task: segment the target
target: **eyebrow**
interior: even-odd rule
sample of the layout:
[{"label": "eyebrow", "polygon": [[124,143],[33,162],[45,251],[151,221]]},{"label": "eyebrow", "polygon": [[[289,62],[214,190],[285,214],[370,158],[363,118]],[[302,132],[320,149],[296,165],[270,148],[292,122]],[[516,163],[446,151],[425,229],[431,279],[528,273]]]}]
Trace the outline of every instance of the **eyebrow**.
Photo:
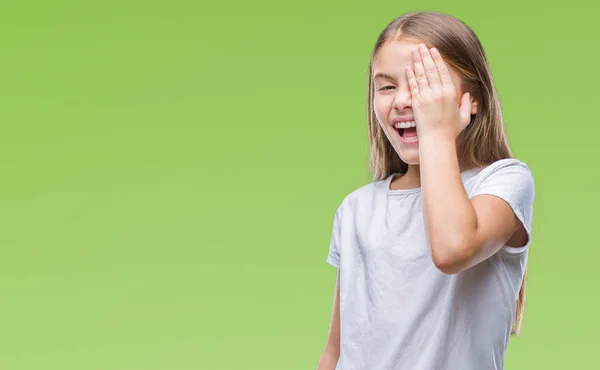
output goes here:
[{"label": "eyebrow", "polygon": [[381,73],[377,73],[374,75],[374,79],[384,79],[392,81],[392,82],[395,81],[395,78],[389,74],[383,73],[379,72]]}]

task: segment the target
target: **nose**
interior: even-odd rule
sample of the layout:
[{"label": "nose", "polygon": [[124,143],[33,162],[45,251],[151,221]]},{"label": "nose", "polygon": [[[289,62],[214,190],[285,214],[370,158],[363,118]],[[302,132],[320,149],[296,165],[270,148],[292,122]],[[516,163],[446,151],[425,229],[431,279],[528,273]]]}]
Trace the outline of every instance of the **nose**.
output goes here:
[{"label": "nose", "polygon": [[398,110],[404,110],[408,108],[411,108],[412,102],[410,91],[407,89],[399,89],[397,93],[395,94],[394,98],[393,107]]}]

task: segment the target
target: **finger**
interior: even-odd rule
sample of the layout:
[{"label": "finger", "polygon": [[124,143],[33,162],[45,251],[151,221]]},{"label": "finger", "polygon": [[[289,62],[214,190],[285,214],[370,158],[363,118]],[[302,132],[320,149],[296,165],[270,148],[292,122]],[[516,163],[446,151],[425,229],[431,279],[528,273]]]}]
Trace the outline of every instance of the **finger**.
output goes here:
[{"label": "finger", "polygon": [[406,74],[409,87],[411,93],[412,99],[417,99],[418,97],[419,92],[419,88],[414,71],[411,67],[407,67],[406,70]]},{"label": "finger", "polygon": [[429,88],[429,84],[421,59],[420,54],[418,49],[412,50],[412,55],[414,68],[414,72],[418,86],[420,91],[422,91]]},{"label": "finger", "polygon": [[433,88],[437,86],[441,86],[440,76],[438,72],[438,68],[433,59],[428,49],[425,45],[421,45],[419,48],[421,59],[424,67],[425,73],[429,82],[429,86]]},{"label": "finger", "polygon": [[446,64],[443,60],[442,56],[436,48],[431,48],[431,54],[432,58],[437,67],[438,72],[440,79],[442,85],[446,87],[454,87],[449,71]]}]

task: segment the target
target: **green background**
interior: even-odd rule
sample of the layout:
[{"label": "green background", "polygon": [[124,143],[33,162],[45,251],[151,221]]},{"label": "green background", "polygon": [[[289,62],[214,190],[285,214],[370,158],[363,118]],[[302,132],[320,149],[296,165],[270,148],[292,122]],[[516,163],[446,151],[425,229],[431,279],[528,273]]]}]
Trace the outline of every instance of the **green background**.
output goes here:
[{"label": "green background", "polygon": [[596,369],[600,300],[596,283],[600,277],[596,214],[600,207],[599,186],[597,36],[600,30],[590,2],[459,1],[421,1],[417,7],[397,1],[262,2],[114,1],[4,1],[0,6],[0,325],[0,366],[1,370],[315,369],[327,336],[336,269],[325,263],[335,209],[348,193],[369,182],[366,110],[366,81],[369,55],[380,31],[394,18],[410,10],[438,10],[457,16],[473,28],[484,44],[499,92],[514,154],[530,165],[536,180],[534,240],[530,256],[528,300],[522,336],[509,343],[505,369]]}]

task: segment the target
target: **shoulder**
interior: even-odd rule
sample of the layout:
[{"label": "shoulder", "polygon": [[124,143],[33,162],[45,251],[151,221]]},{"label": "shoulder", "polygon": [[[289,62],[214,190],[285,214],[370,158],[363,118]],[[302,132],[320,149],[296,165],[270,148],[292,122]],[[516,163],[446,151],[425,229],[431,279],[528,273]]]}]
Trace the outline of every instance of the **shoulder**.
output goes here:
[{"label": "shoulder", "polygon": [[492,195],[503,199],[512,206],[513,210],[518,214],[522,215],[526,219],[530,219],[532,215],[535,196],[535,185],[533,175],[529,167],[526,163],[515,158],[504,159],[499,160],[481,169],[469,182],[466,187],[470,200],[480,195]]},{"label": "shoulder", "polygon": [[492,195],[503,199],[510,205],[518,216],[527,222],[530,221],[533,213],[533,205],[535,197],[535,185],[532,172],[528,165],[524,162],[515,158],[504,159],[499,160],[485,167],[478,172],[470,183],[468,188],[469,198],[472,199],[479,195]]},{"label": "shoulder", "polygon": [[375,181],[370,182],[360,186],[354,190],[346,194],[343,199],[338,209],[339,210],[355,210],[363,205],[372,203],[376,195],[386,191],[387,177],[386,179]]},{"label": "shoulder", "polygon": [[484,186],[489,186],[495,184],[502,186],[516,186],[534,189],[534,177],[531,169],[527,163],[516,158],[509,158],[496,161],[485,167],[478,169],[473,177],[472,188],[474,190],[479,187]]},{"label": "shoulder", "polygon": [[527,174],[531,175],[531,169],[527,163],[516,158],[509,158],[505,159],[498,160],[489,165],[485,167],[481,170],[480,175],[489,175],[500,172],[506,172],[515,171],[520,173]]},{"label": "shoulder", "polygon": [[505,159],[499,160],[491,164],[489,168],[492,173],[496,173],[500,172],[509,173],[520,174],[526,178],[533,179],[532,171],[528,164],[525,162],[516,158],[509,158]]}]

